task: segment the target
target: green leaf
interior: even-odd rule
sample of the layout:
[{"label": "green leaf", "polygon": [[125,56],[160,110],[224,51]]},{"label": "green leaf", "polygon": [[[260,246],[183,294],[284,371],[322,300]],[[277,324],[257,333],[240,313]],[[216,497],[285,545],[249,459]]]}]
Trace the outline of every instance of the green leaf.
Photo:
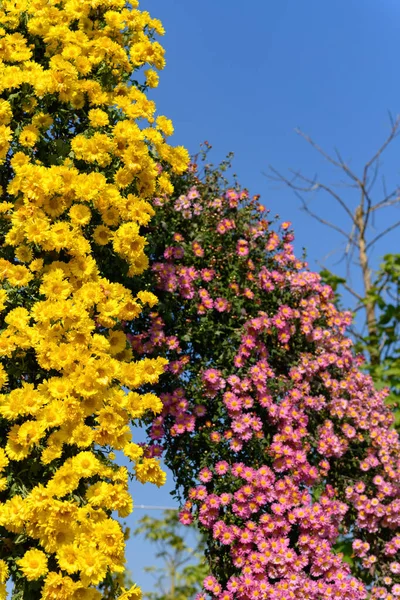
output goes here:
[{"label": "green leaf", "polygon": [[342,553],[344,562],[345,562],[351,566],[355,565],[354,564],[353,556],[352,541],[350,540],[343,540],[334,545],[334,549],[336,553]]}]

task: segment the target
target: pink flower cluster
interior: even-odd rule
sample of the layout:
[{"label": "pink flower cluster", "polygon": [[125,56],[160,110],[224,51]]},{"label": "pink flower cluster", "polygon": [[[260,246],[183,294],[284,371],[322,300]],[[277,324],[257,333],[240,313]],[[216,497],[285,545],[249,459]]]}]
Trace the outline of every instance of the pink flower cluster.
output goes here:
[{"label": "pink flower cluster", "polygon": [[[277,478],[272,469],[266,466],[256,469],[247,466],[243,463],[234,463],[231,467],[223,460],[215,465],[214,474],[209,470],[199,478],[210,484],[215,477],[219,488],[222,476],[231,481],[230,492],[210,493],[205,485],[200,485],[190,491],[186,507],[181,513],[181,522],[188,525],[192,520],[191,508],[195,505],[202,527],[212,530],[213,538],[223,547],[229,547],[233,564],[238,570],[238,574],[230,577],[224,587],[213,577],[205,578],[204,587],[213,597],[246,599],[259,598],[366,598],[365,588],[350,573],[350,569],[332,549],[332,544],[336,539],[340,523],[348,508],[345,504],[335,500],[332,488],[328,487],[317,503],[313,503],[309,491],[295,484],[290,477]],[[255,518],[268,502],[272,508],[270,513],[263,512],[259,518]],[[291,536],[296,530],[297,548],[293,548]],[[231,522],[227,522],[226,513],[231,512]],[[239,518],[241,525],[236,524]]]},{"label": "pink flower cluster", "polygon": [[202,380],[206,396],[214,398],[219,391],[225,388],[225,381],[222,377],[221,372],[216,369],[210,368],[203,372],[202,376]]},{"label": "pink flower cluster", "polygon": [[[399,447],[398,435],[390,427],[393,418],[383,403],[385,392],[378,393],[373,389],[370,378],[358,372],[347,341],[341,333],[348,323],[348,315],[339,315],[329,302],[318,307],[333,323],[319,339],[318,352],[301,354],[297,367],[290,369],[288,384],[278,403],[269,389],[267,382],[279,378],[268,363],[270,344],[263,342],[263,334],[280,339],[281,332],[286,329],[293,334],[298,330],[311,334],[305,327],[315,315],[309,314],[310,306],[316,304],[308,299],[297,312],[281,305],[273,318],[261,316],[249,321],[235,360],[235,366],[245,367],[245,361],[251,359],[247,378],[230,375],[222,398],[232,425],[220,434],[221,445],[227,440],[231,449],[237,454],[252,437],[259,438],[263,435],[263,420],[274,424],[278,432],[273,435],[267,451],[272,461],[271,467],[264,465],[257,470],[242,463],[232,465],[228,473],[246,482],[233,488],[230,475],[224,487],[222,477],[228,472],[229,464],[221,471],[218,462],[215,466],[216,487],[224,489],[221,495],[215,495],[209,470],[207,480],[200,478],[208,487],[200,486],[192,491],[182,515],[185,523],[194,505],[200,523],[213,531],[214,538],[223,546],[230,545],[232,562],[243,574],[233,577],[237,599],[273,597],[271,580],[291,577],[291,590],[299,598],[366,598],[366,590],[350,576],[349,568],[331,548],[339,534],[339,526],[351,505],[357,510],[356,528],[367,531],[397,530],[400,524]],[[367,455],[358,464],[360,472],[366,470],[365,463],[386,473],[390,483],[377,475],[372,482],[380,491],[381,501],[365,494],[366,485],[360,482],[354,488],[346,488],[346,498],[351,504],[337,501],[332,487],[324,483],[331,467],[329,459],[339,459],[347,453],[351,440],[364,441],[367,429],[371,440]],[[337,429],[331,419],[325,419],[314,432],[308,428],[310,410],[341,417],[342,427]],[[362,567],[370,570],[377,560],[369,545],[363,545]],[[271,544],[275,542],[275,536],[280,540],[279,548],[284,549],[286,559],[278,558],[276,566],[271,555]],[[313,502],[308,490],[315,484],[323,485],[324,493],[318,502]],[[213,588],[216,599],[232,592],[231,577],[224,591],[217,585]],[[317,378],[325,383],[325,394],[314,395],[312,383]],[[212,373],[221,390],[225,389],[220,372]],[[260,419],[255,409],[258,403],[266,412],[266,420]],[[231,521],[243,520],[243,527],[227,525],[229,512]],[[293,576],[308,567],[312,582],[303,575]],[[388,563],[389,572],[397,574],[397,563]],[[296,548],[289,544],[294,529],[297,537]],[[332,366],[340,373],[340,379],[331,375]],[[322,587],[312,580],[317,577],[323,579]],[[381,597],[391,597],[375,586]],[[320,286],[316,289],[326,295],[326,288]],[[386,577],[385,581],[391,584],[393,577]],[[391,586],[393,596],[398,587]],[[382,447],[382,433],[386,439]],[[260,545],[267,553],[260,553]]]},{"label": "pink flower cluster", "polygon": [[[156,276],[158,289],[168,292],[178,292],[182,298],[190,300],[196,297],[199,301],[198,307],[198,314],[203,314],[208,310],[214,309],[219,313],[229,311],[230,305],[226,298],[219,296],[213,299],[206,288],[202,287],[205,281],[207,283],[214,279],[215,271],[209,268],[204,268],[199,271],[193,266],[188,267],[177,265],[174,261],[183,257],[184,250],[180,247],[169,246],[164,253],[165,262],[157,262],[152,265],[152,269]],[[193,244],[192,251],[198,256],[202,257],[201,246],[198,244]]]},{"label": "pink flower cluster", "polygon": [[[209,536],[212,575],[204,581],[204,592],[196,600],[210,596],[219,600],[360,600],[369,597],[392,600],[400,595],[400,445],[390,410],[385,405],[386,391],[375,391],[371,378],[359,370],[363,360],[352,353],[352,341],[344,335],[352,316],[335,308],[331,287],[322,284],[320,276],[305,269],[293,252],[290,222],[282,223],[280,234],[269,230],[267,221],[255,219],[253,214],[262,212],[246,194],[231,190],[206,199],[192,187],[173,204],[173,223],[182,215],[182,232],[176,230],[162,257],[151,265],[159,286],[175,312],[184,311],[190,332],[196,327],[212,336],[219,322],[229,343],[214,346],[212,354],[205,338],[203,346],[208,358],[203,362],[189,334],[165,328],[162,320],[154,315],[148,338],[132,337],[135,351],[152,354],[162,343],[171,359],[168,371],[177,376],[174,389],[163,393],[164,410],[152,423],[150,436],[153,441],[194,456],[194,449],[206,444],[207,451],[197,459],[200,467],[191,475],[195,485],[188,491],[180,519],[185,525],[195,521]],[[188,194],[203,207],[200,215],[208,236],[194,241],[187,228]],[[338,543],[351,539],[353,545],[352,568],[340,552]],[[173,463],[173,467],[179,476],[179,463]]]},{"label": "pink flower cluster", "polygon": [[181,212],[183,218],[187,219],[191,219],[196,216],[200,215],[203,209],[202,204],[198,200],[200,195],[196,188],[193,187],[188,191],[186,195],[180,195],[178,199],[175,202],[174,206],[176,211]]}]

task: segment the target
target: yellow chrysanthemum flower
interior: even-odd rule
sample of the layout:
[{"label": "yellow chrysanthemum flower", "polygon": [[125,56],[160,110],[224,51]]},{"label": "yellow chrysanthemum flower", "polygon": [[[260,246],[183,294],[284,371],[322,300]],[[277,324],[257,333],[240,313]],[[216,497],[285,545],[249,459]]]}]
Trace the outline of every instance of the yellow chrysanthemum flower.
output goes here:
[{"label": "yellow chrysanthemum flower", "polygon": [[7,384],[8,380],[8,375],[3,365],[0,364],[0,389],[1,389]]},{"label": "yellow chrysanthemum flower", "polygon": [[0,559],[0,583],[5,583],[8,578],[9,574],[9,568],[7,564],[4,560]]},{"label": "yellow chrysanthemum flower", "polygon": [[[42,600],[97,600],[99,593],[94,588],[108,573],[122,573],[124,561],[124,540],[120,528],[107,514],[112,510],[125,517],[132,509],[127,473],[118,471],[107,458],[110,449],[122,451],[136,463],[138,480],[161,484],[163,477],[159,464],[143,457],[143,450],[133,442],[129,422],[148,411],[161,412],[161,401],[151,394],[132,396],[123,387],[134,389],[155,382],[164,370],[164,359],[135,361],[124,330],[126,324],[140,315],[144,304],[154,305],[157,299],[148,291],[135,296],[118,281],[118,272],[109,282],[110,262],[118,255],[119,266],[124,261],[123,276],[133,277],[147,268],[146,240],[141,231],[155,213],[150,201],[155,194],[173,190],[168,171],[182,172],[187,155],[182,149],[169,146],[164,139],[174,132],[171,120],[156,116],[156,105],[135,83],[135,71],[146,64],[147,86],[157,87],[157,70],[165,66],[164,50],[152,37],[164,31],[159,21],[138,10],[137,1],[116,0],[61,0],[57,3],[42,0],[2,0],[0,11],[0,165],[5,183],[1,190],[0,217],[4,240],[0,261],[0,305],[4,326],[0,334],[0,383],[3,392],[0,404],[0,417],[6,421],[6,439],[0,449],[0,488],[5,499],[0,505],[0,523],[12,537],[24,533],[27,552],[17,563],[22,576],[13,583],[31,593],[29,582],[45,577],[41,593]],[[33,489],[28,478],[17,494],[13,486],[7,487],[7,475],[14,470],[36,473]],[[65,573],[47,572],[48,559]],[[129,597],[139,598],[134,590]]]},{"label": "yellow chrysanthemum flower", "polygon": [[100,109],[91,109],[88,114],[88,116],[90,123],[93,127],[103,127],[108,125],[109,123],[109,119],[108,114],[104,111]]},{"label": "yellow chrysanthemum flower", "polygon": [[48,571],[48,561],[47,557],[45,553],[37,549],[31,549],[26,552],[22,558],[16,561],[19,566],[21,571],[28,581],[36,580],[40,578],[45,575]]},{"label": "yellow chrysanthemum flower", "polygon": [[38,128],[32,125],[28,125],[23,128],[19,136],[19,141],[21,145],[28,147],[33,147],[37,141],[39,136],[39,132]]},{"label": "yellow chrysanthemum flower", "polygon": [[93,233],[93,238],[95,243],[102,246],[107,244],[112,240],[113,234],[113,233],[109,227],[102,225],[96,227]]}]

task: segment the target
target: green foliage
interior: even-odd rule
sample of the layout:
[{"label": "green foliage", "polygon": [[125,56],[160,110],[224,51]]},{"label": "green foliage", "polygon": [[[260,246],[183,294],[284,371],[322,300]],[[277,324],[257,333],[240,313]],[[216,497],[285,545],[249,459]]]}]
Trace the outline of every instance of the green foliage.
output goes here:
[{"label": "green foliage", "polygon": [[146,571],[153,574],[156,580],[155,585],[156,592],[146,592],[143,597],[152,600],[189,600],[200,591],[202,583],[208,572],[204,556],[205,543],[195,530],[191,530],[196,537],[196,548],[191,548],[187,543],[188,528],[181,525],[178,519],[178,511],[172,510],[165,510],[161,518],[156,518],[146,515],[140,519],[138,527],[134,531],[134,535],[143,534],[146,540],[154,544],[157,548],[154,558],[161,562],[160,566],[150,566],[145,568]]},{"label": "green foliage", "polygon": [[[378,389],[385,387],[390,388],[390,393],[387,399],[387,404],[393,406],[395,412],[396,426],[400,427],[400,289],[400,254],[386,254],[374,278],[372,288],[362,301],[363,305],[371,303],[377,312],[376,335],[369,335],[358,328],[356,320],[352,330],[356,341],[355,347],[356,351],[362,353],[368,358],[373,350],[378,349],[380,359],[377,364],[373,364],[367,360],[364,367],[371,375]],[[343,304],[341,293],[345,279],[339,277],[325,268],[320,274],[325,282],[333,288],[338,303]]]}]

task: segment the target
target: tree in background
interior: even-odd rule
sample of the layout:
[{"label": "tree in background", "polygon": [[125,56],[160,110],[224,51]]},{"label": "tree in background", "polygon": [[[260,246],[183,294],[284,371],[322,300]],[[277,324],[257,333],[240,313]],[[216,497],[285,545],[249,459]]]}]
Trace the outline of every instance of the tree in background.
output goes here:
[{"label": "tree in background", "polygon": [[208,572],[204,554],[205,548],[204,540],[195,529],[191,527],[195,543],[195,548],[190,547],[187,542],[188,530],[179,521],[179,514],[177,510],[165,510],[160,519],[146,515],[139,520],[138,526],[134,530],[133,535],[143,535],[145,539],[156,546],[155,559],[161,560],[161,566],[150,566],[145,568],[146,571],[153,574],[155,578],[155,592],[148,592],[143,595],[150,600],[191,600],[201,589],[202,583]]},{"label": "tree in background", "polygon": [[[400,118],[391,121],[391,128],[388,136],[376,153],[366,162],[360,173],[355,172],[337,151],[335,155],[328,154],[312,139],[300,131],[296,131],[345,179],[336,185],[326,184],[316,176],[311,178],[298,171],[291,171],[290,178],[271,167],[272,180],[283,183],[295,192],[304,211],[317,221],[338,233],[344,242],[344,249],[338,262],[346,261],[346,279],[325,268],[321,271],[322,278],[337,292],[337,302],[341,295],[341,290],[345,290],[353,301],[351,308],[356,317],[350,330],[356,342],[356,350],[365,354],[367,361],[365,367],[372,376],[378,387],[389,386],[391,393],[387,400],[392,405],[397,407],[396,418],[400,425],[400,313],[399,292],[400,254],[386,254],[378,270],[372,267],[377,258],[374,250],[376,243],[400,226],[397,210],[400,205],[400,195],[398,186],[388,190],[381,172],[381,158],[387,148],[398,138]],[[344,218],[339,224],[322,215],[320,210],[312,208],[311,201],[317,195],[331,203],[335,203],[341,208]],[[387,213],[388,209],[392,211],[389,225],[376,232],[375,226],[376,219],[381,210]],[[361,279],[361,289],[351,281]]]},{"label": "tree in background", "polygon": [[[174,182],[175,196],[158,196],[153,203],[156,213],[147,233],[151,266],[139,285],[156,290],[160,304],[126,329],[134,352],[150,358],[160,353],[169,359],[167,372],[155,386],[163,402],[163,412],[149,423],[150,446],[145,451],[147,456],[163,455],[176,480],[176,493],[183,503],[181,523],[196,523],[207,539],[206,553],[211,572],[198,599],[211,595],[219,600],[266,598],[332,599],[358,600],[367,597],[367,587],[374,598],[393,598],[400,593],[399,567],[395,557],[399,547],[399,437],[392,428],[393,416],[385,404],[386,391],[375,392],[371,378],[359,371],[361,361],[352,354],[352,341],[344,335],[352,315],[336,310],[333,291],[293,253],[291,224],[270,222],[257,197],[251,198],[245,190],[224,180],[229,161],[218,168],[206,164],[202,173],[194,163],[189,171]],[[350,541],[353,559],[340,552]]]},{"label": "tree in background", "polygon": [[[129,424],[148,411],[158,413],[163,406],[155,395],[135,392],[142,384],[155,382],[164,369],[165,358],[135,361],[122,327],[137,317],[145,305],[157,302],[155,296],[141,289],[134,295],[120,280],[139,276],[148,264],[142,230],[154,212],[147,199],[173,190],[166,169],[179,173],[186,169],[188,158],[186,150],[169,146],[164,139],[173,132],[171,121],[161,116],[155,119],[155,104],[146,97],[147,87],[157,85],[157,71],[164,66],[164,52],[154,35],[164,33],[160,22],[137,9],[137,0],[57,0],[3,0],[0,4],[0,186],[1,282],[0,389],[0,598],[5,598],[7,579],[12,578],[14,600],[93,600],[102,596],[96,588],[124,569],[124,535],[114,513],[124,518],[133,508],[128,489],[128,470],[115,464],[114,448],[130,459],[137,481],[162,484],[165,477],[156,459],[144,457],[141,447],[133,442]],[[113,590],[127,600],[142,596],[135,585],[130,591]],[[150,67],[141,84],[133,78],[146,63]],[[119,270],[110,273],[107,263],[117,259]]]}]

